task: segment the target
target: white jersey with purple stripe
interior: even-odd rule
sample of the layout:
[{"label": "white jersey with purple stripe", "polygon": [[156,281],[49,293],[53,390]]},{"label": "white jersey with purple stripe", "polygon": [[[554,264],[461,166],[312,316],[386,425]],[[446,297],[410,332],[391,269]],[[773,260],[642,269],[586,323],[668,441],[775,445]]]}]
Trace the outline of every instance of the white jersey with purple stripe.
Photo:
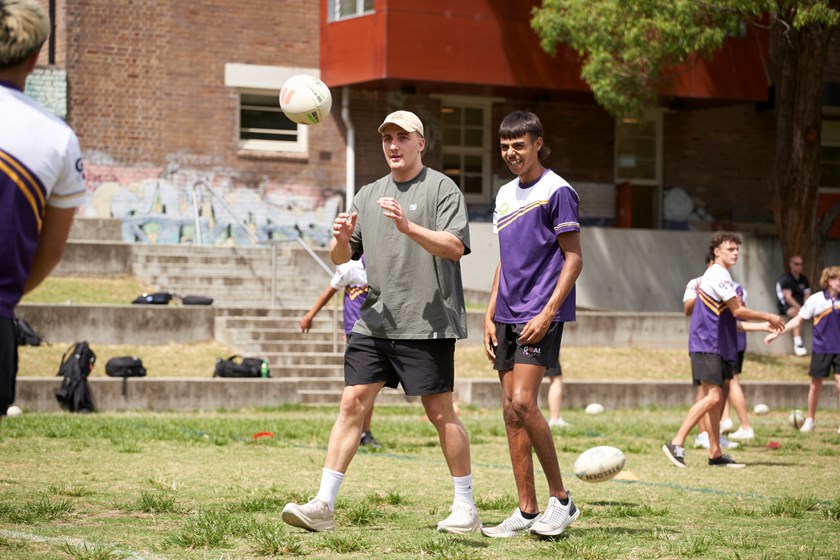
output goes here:
[{"label": "white jersey with purple stripe", "polygon": [[689,351],[715,353],[729,361],[735,361],[737,357],[737,328],[735,319],[725,303],[738,295],[731,276],[727,269],[718,264],[713,264],[702,276],[697,298],[690,321],[689,340]]},{"label": "white jersey with purple stripe", "polygon": [[797,314],[804,320],[813,319],[812,344],[812,354],[840,354],[840,300],[832,299],[827,290],[810,295]]},{"label": "white jersey with purple stripe", "polygon": [[[743,331],[738,330],[736,331],[737,341],[737,346],[736,346],[738,353],[746,351],[747,339],[747,333]],[[747,293],[743,286],[733,280],[733,284],[735,288],[736,293],[740,299],[742,305],[746,307],[747,305]]]},{"label": "white jersey with purple stripe", "polygon": [[[495,321],[511,324],[527,322],[541,312],[553,293],[565,262],[565,256],[556,238],[560,233],[580,231],[578,208],[580,198],[569,184],[551,170],[546,170],[536,182],[523,185],[516,179],[502,186],[497,196],[493,219],[494,232],[498,234],[501,266],[495,313]],[[576,306],[574,285],[554,317],[554,321],[574,321]]]},{"label": "white jersey with purple stripe", "polygon": [[79,142],[70,127],[11,84],[0,81],[0,248],[0,317],[12,318],[15,307],[22,296],[24,284],[30,273],[47,206],[70,208],[81,206],[86,197],[86,187],[83,177]]},{"label": "white jersey with purple stripe", "polygon": [[367,274],[364,264],[361,260],[351,260],[346,263],[339,265],[330,282],[330,286],[336,290],[344,289],[343,320],[345,334],[349,334],[359,317],[362,305],[366,299],[368,294]]}]

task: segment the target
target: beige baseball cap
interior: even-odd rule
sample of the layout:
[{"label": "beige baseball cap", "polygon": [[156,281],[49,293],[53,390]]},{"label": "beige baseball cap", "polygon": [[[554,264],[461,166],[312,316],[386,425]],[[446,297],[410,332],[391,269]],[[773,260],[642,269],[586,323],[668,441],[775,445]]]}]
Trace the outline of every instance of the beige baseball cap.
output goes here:
[{"label": "beige baseball cap", "polygon": [[422,123],[418,117],[413,113],[408,111],[400,110],[388,115],[377,130],[381,133],[388,124],[393,124],[409,132],[418,132],[420,136],[424,136],[424,128]]}]

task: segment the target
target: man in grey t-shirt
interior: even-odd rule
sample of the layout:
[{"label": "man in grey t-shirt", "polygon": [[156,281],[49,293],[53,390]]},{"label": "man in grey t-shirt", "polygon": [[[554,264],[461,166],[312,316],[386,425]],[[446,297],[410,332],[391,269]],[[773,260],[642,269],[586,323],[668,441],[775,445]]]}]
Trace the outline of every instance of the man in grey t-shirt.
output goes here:
[{"label": "man in grey t-shirt", "polygon": [[368,276],[369,294],[345,350],[345,385],[338,417],[332,429],[318,495],[305,505],[286,504],[282,516],[285,523],[312,531],[334,530],[334,503],[345,473],[358,448],[363,419],[381,388],[402,386],[407,395],[420,396],[427,415],[438,432],[442,450],[453,479],[455,495],[449,516],[438,524],[437,531],[463,533],[480,530],[481,524],[473,498],[469,438],[455,411],[453,400],[455,339],[466,337],[466,317],[459,259],[470,252],[467,212],[462,193],[450,178],[423,165],[421,156],[425,147],[424,128],[417,115],[407,111],[391,112],[379,128],[384,155],[391,170],[390,174],[360,189],[349,213],[340,213],[334,222],[330,256],[337,265],[365,255]]}]

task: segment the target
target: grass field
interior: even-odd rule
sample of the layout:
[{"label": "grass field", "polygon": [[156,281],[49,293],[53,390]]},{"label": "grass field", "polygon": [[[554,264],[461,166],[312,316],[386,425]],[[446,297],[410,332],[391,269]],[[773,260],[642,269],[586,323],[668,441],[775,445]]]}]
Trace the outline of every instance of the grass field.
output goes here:
[{"label": "grass field", "polygon": [[[559,538],[545,541],[530,536],[494,541],[477,534],[456,537],[434,533],[435,522],[446,516],[453,491],[433,429],[417,406],[377,407],[373,428],[384,449],[360,452],[350,469],[337,504],[337,531],[313,535],[281,524],[279,512],[287,501],[303,501],[315,494],[324,457],[324,445],[335,414],[334,407],[298,407],[230,413],[169,414],[107,413],[89,415],[31,414],[6,419],[0,429],[0,557],[6,560],[41,559],[246,559],[284,556],[333,559],[355,558],[434,559],[580,558],[585,559],[667,558],[792,559],[840,558],[840,487],[835,481],[840,458],[839,411],[821,411],[818,432],[803,435],[787,427],[782,412],[754,418],[759,439],[734,454],[750,466],[743,470],[708,468],[704,450],[688,450],[688,469],[674,469],[658,448],[676,429],[685,411],[652,409],[609,411],[595,418],[570,410],[572,427],[554,435],[566,483],[582,513],[580,519]],[[499,523],[516,505],[500,411],[463,408],[460,414],[471,435],[476,499],[485,524]],[[621,448],[628,457],[622,480],[585,484],[569,473],[576,456],[588,447],[605,444]],[[538,472],[538,493],[545,501],[546,487]],[[254,433],[273,431],[274,437],[253,439]],[[776,451],[764,447],[771,438],[781,444]]]}]

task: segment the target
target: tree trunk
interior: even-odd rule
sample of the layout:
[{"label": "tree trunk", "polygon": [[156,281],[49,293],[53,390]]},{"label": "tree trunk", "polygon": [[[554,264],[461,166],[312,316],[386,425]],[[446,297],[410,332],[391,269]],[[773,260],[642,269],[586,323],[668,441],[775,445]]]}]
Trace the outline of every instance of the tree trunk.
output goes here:
[{"label": "tree trunk", "polygon": [[[779,234],[785,271],[789,260],[794,254],[803,256],[805,263],[805,273],[812,283],[817,280],[822,265],[826,234],[819,226],[817,218],[823,87],[824,71],[833,28],[814,23],[799,29],[785,27],[777,21],[771,34],[771,49],[774,54],[774,74],[776,117],[775,167],[771,176],[775,221]],[[795,11],[778,14],[781,20],[792,22]],[[840,0],[832,0],[829,5],[840,8]]]}]

